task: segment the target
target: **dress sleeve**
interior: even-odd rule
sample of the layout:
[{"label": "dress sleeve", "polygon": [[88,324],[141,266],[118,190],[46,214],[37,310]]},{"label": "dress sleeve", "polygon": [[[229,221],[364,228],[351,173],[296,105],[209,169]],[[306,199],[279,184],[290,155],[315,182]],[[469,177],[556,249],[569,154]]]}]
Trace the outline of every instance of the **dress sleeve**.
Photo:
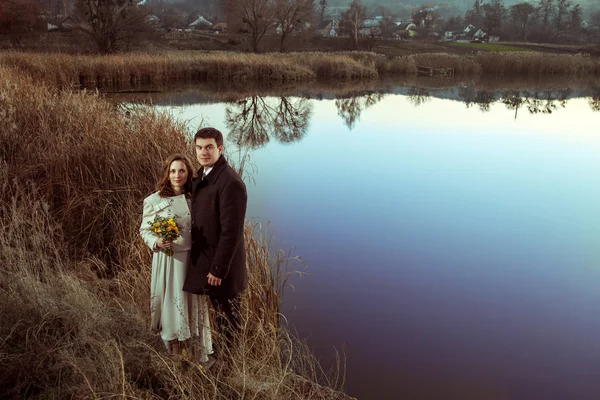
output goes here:
[{"label": "dress sleeve", "polygon": [[159,238],[152,231],[150,223],[153,221],[156,214],[156,212],[153,206],[146,197],[143,204],[143,213],[142,222],[139,229],[140,235],[148,247],[154,251],[158,250],[156,247],[156,242]]}]

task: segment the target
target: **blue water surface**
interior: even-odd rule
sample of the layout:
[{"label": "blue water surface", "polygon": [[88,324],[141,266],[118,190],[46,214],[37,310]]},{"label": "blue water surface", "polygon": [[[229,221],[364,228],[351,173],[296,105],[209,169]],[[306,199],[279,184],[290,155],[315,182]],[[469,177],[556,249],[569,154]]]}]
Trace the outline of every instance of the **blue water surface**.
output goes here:
[{"label": "blue water surface", "polygon": [[[287,288],[282,310],[291,325],[328,364],[332,360],[333,348],[343,349],[347,361],[346,392],[360,399],[600,399],[600,163],[600,113],[592,111],[586,98],[570,99],[565,107],[548,114],[531,114],[521,109],[517,115],[502,104],[492,104],[488,113],[455,100],[431,98],[417,107],[406,95],[388,94],[375,104],[365,108],[351,130],[340,116],[334,99],[309,100],[310,116],[306,134],[292,144],[273,140],[251,152],[252,180],[248,182],[249,200],[248,219],[268,225],[280,248],[290,249],[308,265],[294,267],[310,274],[290,279],[295,289]],[[178,108],[185,118],[200,118],[226,132],[225,104],[195,104]]]}]

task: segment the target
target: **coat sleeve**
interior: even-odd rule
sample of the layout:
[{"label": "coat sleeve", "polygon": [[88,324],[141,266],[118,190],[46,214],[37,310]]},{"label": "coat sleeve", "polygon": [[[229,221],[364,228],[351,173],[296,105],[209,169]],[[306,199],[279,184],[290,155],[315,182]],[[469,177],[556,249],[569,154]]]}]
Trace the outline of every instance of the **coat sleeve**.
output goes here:
[{"label": "coat sleeve", "polygon": [[148,247],[154,251],[159,250],[155,247],[158,236],[152,232],[150,223],[154,220],[156,213],[154,207],[151,203],[147,197],[143,204],[143,211],[142,222],[139,229],[140,235]]},{"label": "coat sleeve", "polygon": [[243,245],[243,236],[245,216],[247,201],[247,193],[244,183],[240,180],[233,180],[225,186],[221,194],[219,204],[219,210],[221,231],[217,248],[214,255],[211,267],[211,274],[219,278],[223,279],[227,277],[231,266],[231,262],[238,246]]}]

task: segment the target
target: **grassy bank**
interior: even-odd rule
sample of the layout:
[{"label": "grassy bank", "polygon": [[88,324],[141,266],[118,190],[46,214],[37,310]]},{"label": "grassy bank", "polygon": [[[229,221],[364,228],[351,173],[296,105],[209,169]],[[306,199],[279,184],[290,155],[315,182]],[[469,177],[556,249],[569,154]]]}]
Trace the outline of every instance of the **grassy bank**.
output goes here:
[{"label": "grassy bank", "polygon": [[35,80],[59,87],[135,88],[144,85],[159,86],[178,81],[259,82],[281,83],[286,82],[305,82],[321,78],[341,80],[373,80],[385,74],[404,76],[413,76],[417,74],[417,66],[431,66],[435,68],[454,68],[457,76],[498,74],[505,75],[539,76],[544,75],[600,75],[600,59],[582,55],[552,54],[529,52],[483,52],[472,54],[425,53],[396,57],[391,57],[369,52],[254,54],[227,52],[172,52],[156,55],[139,53],[105,56],[53,54],[3,53],[0,57],[0,64],[18,69]]},{"label": "grassy bank", "polygon": [[492,43],[452,43],[448,45],[454,46],[458,48],[466,48],[471,49],[475,51],[483,51],[506,52],[532,52],[532,50],[526,48],[508,45]]},{"label": "grassy bank", "polygon": [[262,398],[266,399],[345,398],[342,393],[332,390],[342,382],[323,372],[309,351],[279,326],[278,305],[285,278],[283,267],[286,256],[269,252],[268,243],[248,226],[246,236],[250,273],[250,287],[243,300],[244,327],[240,346],[232,350],[231,362],[218,364],[207,372],[194,367],[180,368],[165,354],[161,341],[148,331],[149,309],[150,254],[137,235],[143,197],[152,192],[162,160],[172,152],[190,149],[184,128],[169,117],[143,108],[127,114],[95,95],[66,92],[44,85],[12,68],[0,67],[0,187],[0,263],[0,390],[0,398],[93,398],[126,397],[152,399],[175,398],[203,399]]}]

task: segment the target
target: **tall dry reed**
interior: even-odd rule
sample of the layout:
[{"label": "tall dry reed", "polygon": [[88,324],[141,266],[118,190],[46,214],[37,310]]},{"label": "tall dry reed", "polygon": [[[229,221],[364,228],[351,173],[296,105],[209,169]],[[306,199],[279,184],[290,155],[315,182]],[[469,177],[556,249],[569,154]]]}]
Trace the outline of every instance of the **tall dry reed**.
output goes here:
[{"label": "tall dry reed", "polygon": [[37,82],[45,82],[53,86],[64,88],[78,88],[82,87],[128,89],[145,85],[160,86],[179,81],[240,82],[250,84],[257,82],[277,83],[304,82],[321,78],[337,80],[377,79],[381,74],[416,75],[418,65],[439,68],[454,68],[456,75],[496,74],[529,75],[563,74],[596,75],[600,74],[600,59],[578,55],[514,52],[495,53],[491,52],[465,55],[438,53],[427,53],[396,57],[389,57],[371,52],[301,53],[287,53],[253,54],[226,52],[201,52],[185,51],[160,54],[137,53],[102,56],[55,54],[32,54],[11,52],[0,54],[0,65],[13,67],[30,76]]},{"label": "tall dry reed", "polygon": [[481,65],[481,72],[489,74],[522,75],[526,75],[530,76],[535,75],[584,75],[597,76],[600,72],[600,59],[596,57],[592,57],[582,54],[573,55],[545,53],[525,52],[512,53],[508,52],[496,53],[498,52],[489,52],[487,53],[478,53],[476,57],[476,62]]},{"label": "tall dry reed", "polygon": [[247,397],[268,399],[343,398],[343,394],[325,386],[339,387],[342,383],[337,376],[324,373],[306,346],[289,335],[279,324],[278,304],[286,276],[284,255],[272,255],[267,243],[248,226],[246,233],[251,285],[242,300],[244,325],[239,346],[229,349],[228,361],[216,364],[209,372],[191,365],[181,368],[165,354],[161,340],[148,331],[150,254],[138,237],[142,198],[153,191],[161,162],[169,153],[189,150],[185,128],[170,118],[143,108],[126,113],[93,94],[64,92],[42,85],[12,68],[0,67],[0,124],[6,128],[0,131],[0,260],[3,266],[0,272],[0,397],[5,398],[138,398],[227,399]]},{"label": "tall dry reed", "polygon": [[181,133],[184,129],[168,116],[156,114],[146,108],[125,116],[112,105],[86,93],[65,93],[35,83],[33,78],[21,76],[13,70],[0,67],[0,122],[6,127],[0,133],[0,154],[8,163],[17,180],[23,182],[32,181],[39,185],[39,191],[42,197],[73,234],[69,237],[68,250],[72,256],[83,257],[90,255],[101,258],[110,269],[117,268],[120,262],[132,267],[132,260],[140,259],[137,250],[127,245],[136,232],[135,223],[140,201],[154,186],[161,163],[168,154],[188,148],[186,139]]}]

